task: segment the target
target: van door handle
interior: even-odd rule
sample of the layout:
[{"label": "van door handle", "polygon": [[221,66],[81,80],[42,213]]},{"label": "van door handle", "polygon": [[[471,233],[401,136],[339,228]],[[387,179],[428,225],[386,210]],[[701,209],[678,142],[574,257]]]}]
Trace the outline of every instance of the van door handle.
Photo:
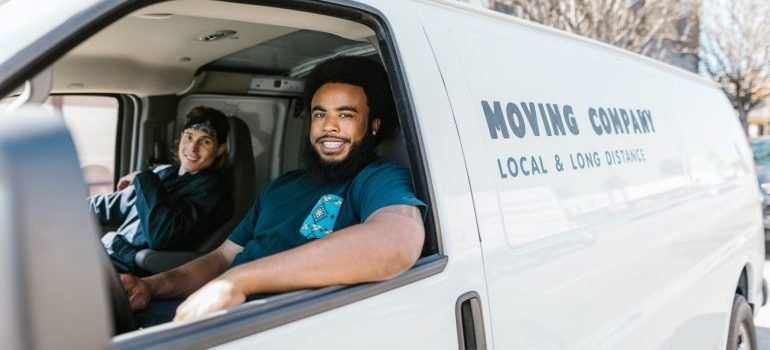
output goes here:
[{"label": "van door handle", "polygon": [[456,303],[456,319],[458,334],[458,341],[459,345],[458,349],[463,350],[486,350],[486,344],[481,303],[478,293],[472,291],[466,293],[459,297]]}]

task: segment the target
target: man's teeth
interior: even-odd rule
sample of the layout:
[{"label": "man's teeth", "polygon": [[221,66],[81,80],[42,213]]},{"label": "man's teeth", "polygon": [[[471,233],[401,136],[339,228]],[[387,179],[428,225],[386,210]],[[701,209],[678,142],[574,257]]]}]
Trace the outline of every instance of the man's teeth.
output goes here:
[{"label": "man's teeth", "polygon": [[336,148],[340,147],[343,143],[338,141],[336,142],[326,141],[322,143],[325,148]]}]

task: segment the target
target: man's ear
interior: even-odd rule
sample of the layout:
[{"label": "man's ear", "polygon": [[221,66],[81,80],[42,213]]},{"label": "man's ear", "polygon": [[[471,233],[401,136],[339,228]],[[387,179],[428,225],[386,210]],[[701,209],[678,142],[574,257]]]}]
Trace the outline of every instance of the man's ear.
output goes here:
[{"label": "man's ear", "polygon": [[227,145],[226,143],[222,143],[218,145],[217,156],[221,156],[225,152]]},{"label": "man's ear", "polygon": [[371,120],[371,131],[373,135],[376,135],[379,131],[379,130],[381,123],[381,119],[379,118],[375,118]]}]

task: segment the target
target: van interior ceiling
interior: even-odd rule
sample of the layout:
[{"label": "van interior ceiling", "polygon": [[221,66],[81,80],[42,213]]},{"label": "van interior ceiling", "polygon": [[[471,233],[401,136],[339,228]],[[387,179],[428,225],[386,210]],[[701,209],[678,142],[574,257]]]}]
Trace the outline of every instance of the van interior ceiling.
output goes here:
[{"label": "van interior ceiling", "polygon": [[[75,48],[54,65],[54,93],[75,93],[88,92],[134,94],[140,96],[190,94],[197,85],[207,86],[205,77],[196,79],[196,75],[214,70],[255,74],[289,76],[302,74],[317,61],[337,54],[375,52],[369,41],[375,34],[370,28],[354,22],[327,16],[260,6],[201,0],[161,2],[141,9],[117,21]],[[234,86],[224,86],[224,91],[230,93],[247,93],[248,86],[240,86],[233,82]]]}]

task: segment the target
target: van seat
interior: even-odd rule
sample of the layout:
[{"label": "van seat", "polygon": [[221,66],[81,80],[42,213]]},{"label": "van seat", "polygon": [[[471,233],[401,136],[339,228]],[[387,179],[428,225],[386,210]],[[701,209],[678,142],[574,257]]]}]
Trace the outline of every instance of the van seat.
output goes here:
[{"label": "van seat", "polygon": [[409,158],[403,135],[399,130],[396,134],[389,138],[381,141],[377,147],[377,153],[382,156],[390,160],[398,163],[408,169],[411,169]]}]

